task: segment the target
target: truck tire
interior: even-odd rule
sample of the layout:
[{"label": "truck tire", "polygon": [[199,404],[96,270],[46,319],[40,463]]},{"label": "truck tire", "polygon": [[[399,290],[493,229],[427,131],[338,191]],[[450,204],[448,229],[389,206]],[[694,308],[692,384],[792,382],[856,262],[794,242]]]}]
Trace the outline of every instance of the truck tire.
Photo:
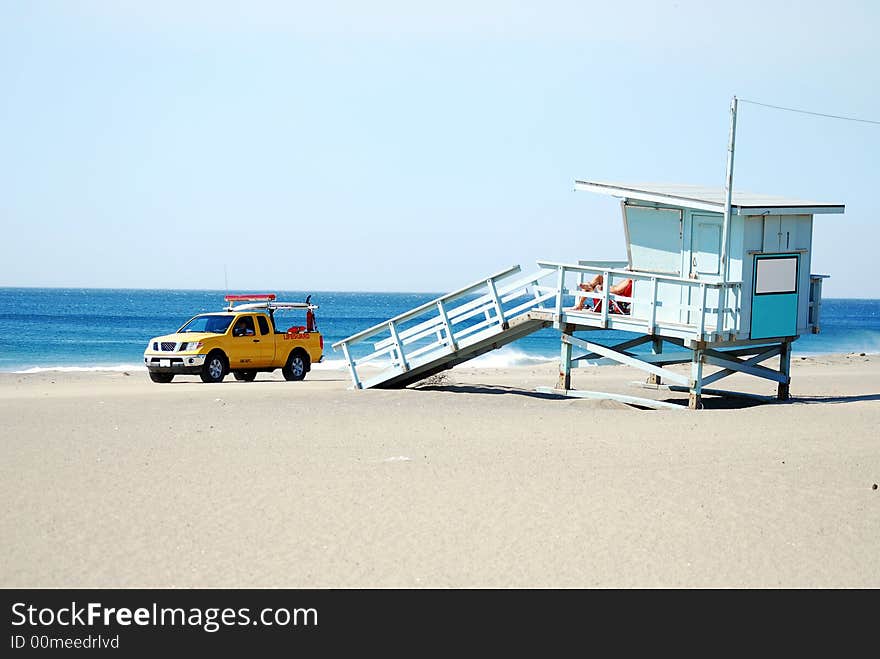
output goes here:
[{"label": "truck tire", "polygon": [[292,351],[282,371],[285,380],[290,381],[299,381],[304,379],[309,368],[309,358],[307,353],[300,349]]},{"label": "truck tire", "polygon": [[241,370],[237,371],[233,371],[233,376],[237,381],[252,382],[255,378],[257,374],[255,370]]},{"label": "truck tire", "polygon": [[200,374],[202,381],[208,383],[218,383],[223,381],[227,371],[227,366],[225,357],[222,352],[217,351],[209,354],[205,361],[203,368]]},{"label": "truck tire", "polygon": [[149,376],[152,381],[156,383],[171,383],[175,375],[171,373],[165,373],[149,371]]}]

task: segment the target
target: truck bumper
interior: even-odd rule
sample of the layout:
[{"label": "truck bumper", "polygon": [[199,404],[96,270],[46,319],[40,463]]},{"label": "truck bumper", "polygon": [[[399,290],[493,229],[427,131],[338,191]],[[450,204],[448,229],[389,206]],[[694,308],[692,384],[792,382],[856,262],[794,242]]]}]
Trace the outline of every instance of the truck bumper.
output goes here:
[{"label": "truck bumper", "polygon": [[178,374],[197,374],[201,372],[205,361],[206,355],[176,355],[145,353],[144,358],[144,363],[148,370],[152,372]]}]

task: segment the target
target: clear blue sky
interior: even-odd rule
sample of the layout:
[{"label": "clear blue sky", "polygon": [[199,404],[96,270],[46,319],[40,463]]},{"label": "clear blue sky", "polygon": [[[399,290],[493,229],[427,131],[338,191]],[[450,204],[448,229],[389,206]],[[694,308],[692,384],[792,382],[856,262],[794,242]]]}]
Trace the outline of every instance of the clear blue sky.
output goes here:
[{"label": "clear blue sky", "polygon": [[[532,269],[536,259],[623,258],[625,253],[617,199],[573,191],[574,178],[723,184],[730,96],[880,120],[880,2],[503,2],[497,1],[373,2],[53,2],[0,1],[0,217],[3,246],[0,286],[74,286],[223,289],[225,264],[232,289],[389,290],[446,291],[516,263]],[[735,183],[738,189],[846,203],[847,214],[815,219],[813,272],[828,273],[825,296],[880,297],[879,126],[835,121],[741,105]]]}]

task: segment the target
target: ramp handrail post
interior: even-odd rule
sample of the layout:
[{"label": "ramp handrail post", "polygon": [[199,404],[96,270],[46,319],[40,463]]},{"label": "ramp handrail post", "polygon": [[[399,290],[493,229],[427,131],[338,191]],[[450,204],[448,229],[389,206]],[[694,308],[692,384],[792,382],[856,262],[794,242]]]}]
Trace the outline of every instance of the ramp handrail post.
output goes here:
[{"label": "ramp handrail post", "polygon": [[452,327],[447,314],[443,300],[439,300],[437,303],[438,312],[443,323],[449,343],[449,347],[453,350],[457,350],[457,345],[453,333]]},{"label": "ramp handrail post", "polygon": [[490,278],[486,280],[489,291],[500,325],[503,327],[506,323],[502,306],[501,301],[500,301],[494,279]]},{"label": "ramp handrail post", "polygon": [[705,327],[706,301],[707,297],[707,289],[705,283],[700,283],[700,298],[701,300],[699,313],[700,321],[699,319],[698,332],[699,340],[704,341]]},{"label": "ramp handrail post", "polygon": [[404,353],[404,349],[397,330],[395,321],[392,320],[388,323],[389,329],[399,357],[401,367],[403,371],[407,371],[410,369]]},{"label": "ramp handrail post", "polygon": [[657,292],[658,286],[656,277],[651,277],[651,312],[648,330],[653,335],[656,322]]},{"label": "ramp handrail post", "polygon": [[343,342],[341,346],[346,360],[353,383],[354,389],[362,389],[362,386],[357,374],[355,365],[352,359],[349,350],[348,342]]},{"label": "ramp handrail post", "polygon": [[537,279],[530,283],[532,288],[532,293],[536,303],[540,308],[544,308],[544,302],[541,298],[541,293],[539,289],[540,285],[540,281]]}]

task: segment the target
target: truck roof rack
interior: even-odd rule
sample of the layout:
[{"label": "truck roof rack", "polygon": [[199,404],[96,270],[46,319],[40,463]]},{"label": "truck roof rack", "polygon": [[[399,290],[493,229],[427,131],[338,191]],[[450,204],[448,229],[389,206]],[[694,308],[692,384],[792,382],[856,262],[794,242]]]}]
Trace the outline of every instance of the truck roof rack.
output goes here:
[{"label": "truck roof rack", "polygon": [[[306,302],[284,302],[276,301],[276,294],[247,294],[243,295],[227,295],[223,298],[228,304],[225,311],[235,311],[258,310],[263,309],[267,310],[284,309],[307,309],[311,310],[318,309],[318,305],[311,304],[310,301],[311,296],[308,296]],[[244,304],[233,305],[235,302],[243,302]]]},{"label": "truck roof rack", "polygon": [[230,302],[255,302],[272,301],[276,300],[276,294],[270,294],[257,294],[231,295],[227,294],[224,298],[225,301]]}]

